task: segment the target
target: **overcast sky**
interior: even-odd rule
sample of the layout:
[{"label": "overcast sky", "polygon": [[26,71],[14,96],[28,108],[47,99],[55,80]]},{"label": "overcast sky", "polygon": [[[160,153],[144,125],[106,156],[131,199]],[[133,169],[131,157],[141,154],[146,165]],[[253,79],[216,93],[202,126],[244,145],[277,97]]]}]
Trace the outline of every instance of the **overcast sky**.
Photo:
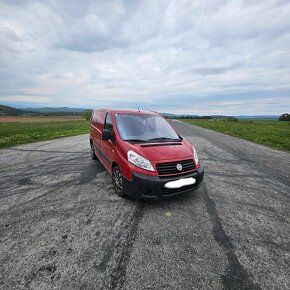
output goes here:
[{"label": "overcast sky", "polygon": [[268,0],[228,1],[219,0],[205,1],[168,0],[140,1],[100,1],[24,1],[0,1],[0,103],[20,107],[43,106],[96,107],[125,107],[146,109],[164,112],[201,114],[279,114],[290,111],[290,0],[272,1]]}]

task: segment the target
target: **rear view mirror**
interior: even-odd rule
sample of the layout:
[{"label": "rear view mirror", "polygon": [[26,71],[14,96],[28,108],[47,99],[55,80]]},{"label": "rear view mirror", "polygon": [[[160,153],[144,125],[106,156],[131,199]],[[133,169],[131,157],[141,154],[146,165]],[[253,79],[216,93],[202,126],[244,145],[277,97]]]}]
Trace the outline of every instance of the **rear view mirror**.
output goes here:
[{"label": "rear view mirror", "polygon": [[108,140],[112,139],[112,134],[110,130],[106,129],[104,129],[102,133],[102,140]]}]

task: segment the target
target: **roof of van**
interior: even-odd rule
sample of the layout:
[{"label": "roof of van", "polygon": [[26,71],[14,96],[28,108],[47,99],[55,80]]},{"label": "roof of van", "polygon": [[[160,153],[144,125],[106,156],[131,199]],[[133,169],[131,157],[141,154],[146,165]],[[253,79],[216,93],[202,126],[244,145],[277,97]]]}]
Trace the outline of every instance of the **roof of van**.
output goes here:
[{"label": "roof of van", "polygon": [[155,115],[159,115],[159,114],[155,112],[142,110],[130,109],[95,109],[95,111],[103,111],[110,112],[114,114],[142,114]]}]

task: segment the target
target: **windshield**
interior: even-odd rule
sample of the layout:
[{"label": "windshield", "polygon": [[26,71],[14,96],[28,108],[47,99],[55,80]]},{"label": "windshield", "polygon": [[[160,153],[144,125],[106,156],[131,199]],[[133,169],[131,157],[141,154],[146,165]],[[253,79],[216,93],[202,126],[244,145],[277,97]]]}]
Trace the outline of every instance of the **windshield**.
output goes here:
[{"label": "windshield", "polygon": [[115,114],[116,123],[117,125],[118,131],[122,140],[140,142],[145,142],[176,141],[180,141],[180,137],[178,135],[168,123],[162,117],[157,115],[135,114]]}]

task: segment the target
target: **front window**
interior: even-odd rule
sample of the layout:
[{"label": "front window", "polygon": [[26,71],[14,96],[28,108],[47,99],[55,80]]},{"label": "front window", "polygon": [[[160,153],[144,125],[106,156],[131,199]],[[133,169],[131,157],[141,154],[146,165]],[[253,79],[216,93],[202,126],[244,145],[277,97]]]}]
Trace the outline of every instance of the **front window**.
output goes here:
[{"label": "front window", "polygon": [[107,113],[105,122],[104,129],[107,129],[110,130],[112,133],[113,129],[113,125],[111,117],[109,114],[110,113]]},{"label": "front window", "polygon": [[158,115],[138,114],[116,114],[115,117],[118,130],[120,136],[122,140],[136,142],[142,142],[179,141],[181,140],[179,136],[169,124],[168,122]]}]

